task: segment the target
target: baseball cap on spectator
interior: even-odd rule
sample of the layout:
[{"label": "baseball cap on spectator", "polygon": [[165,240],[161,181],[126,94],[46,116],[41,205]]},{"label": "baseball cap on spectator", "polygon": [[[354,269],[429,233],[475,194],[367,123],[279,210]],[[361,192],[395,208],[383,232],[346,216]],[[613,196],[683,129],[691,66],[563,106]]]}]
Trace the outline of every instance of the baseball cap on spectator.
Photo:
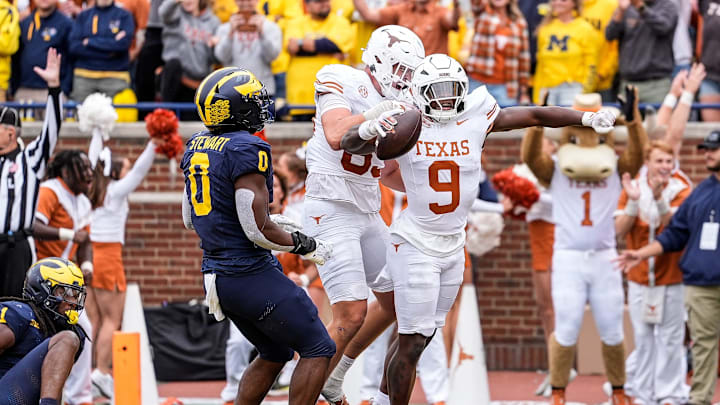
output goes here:
[{"label": "baseball cap on spectator", "polygon": [[0,112],[0,124],[11,125],[15,127],[21,127],[21,123],[19,115],[16,109],[4,106]]},{"label": "baseball cap on spectator", "polygon": [[716,130],[711,132],[708,136],[707,135],[702,143],[698,145],[698,150],[709,149],[716,149],[720,148],[720,130]]}]

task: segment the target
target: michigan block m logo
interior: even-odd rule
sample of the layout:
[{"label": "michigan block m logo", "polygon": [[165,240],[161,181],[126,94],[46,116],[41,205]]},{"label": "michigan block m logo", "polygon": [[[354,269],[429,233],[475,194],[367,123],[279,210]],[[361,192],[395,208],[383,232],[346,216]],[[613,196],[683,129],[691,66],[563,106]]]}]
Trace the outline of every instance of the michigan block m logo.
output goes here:
[{"label": "michigan block m logo", "polygon": [[547,50],[552,51],[556,46],[560,48],[560,51],[565,52],[567,51],[567,44],[569,39],[569,35],[565,35],[560,39],[555,35],[551,35],[550,39],[550,43],[547,49]]}]

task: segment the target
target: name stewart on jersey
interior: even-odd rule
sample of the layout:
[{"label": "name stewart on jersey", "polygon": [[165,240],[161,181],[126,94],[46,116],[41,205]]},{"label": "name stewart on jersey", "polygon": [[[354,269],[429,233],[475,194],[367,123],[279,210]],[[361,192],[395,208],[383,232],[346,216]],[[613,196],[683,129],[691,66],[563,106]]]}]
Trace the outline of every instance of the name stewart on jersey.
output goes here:
[{"label": "name stewart on jersey", "polygon": [[212,150],[222,152],[224,147],[231,138],[220,136],[198,136],[190,140],[188,150]]},{"label": "name stewart on jersey", "polygon": [[455,141],[449,142],[438,142],[418,140],[416,144],[416,155],[422,155],[428,157],[453,157],[466,156],[470,154],[469,141],[466,139],[459,142]]}]

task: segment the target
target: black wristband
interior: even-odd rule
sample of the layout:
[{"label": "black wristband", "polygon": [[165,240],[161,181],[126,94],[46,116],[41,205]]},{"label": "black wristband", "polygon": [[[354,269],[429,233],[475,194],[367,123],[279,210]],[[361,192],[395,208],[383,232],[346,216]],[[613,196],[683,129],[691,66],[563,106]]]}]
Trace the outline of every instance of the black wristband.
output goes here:
[{"label": "black wristband", "polygon": [[312,252],[316,249],[316,244],[315,240],[311,237],[304,234],[298,231],[296,231],[291,234],[293,239],[294,247],[290,252],[295,254],[302,255]]}]

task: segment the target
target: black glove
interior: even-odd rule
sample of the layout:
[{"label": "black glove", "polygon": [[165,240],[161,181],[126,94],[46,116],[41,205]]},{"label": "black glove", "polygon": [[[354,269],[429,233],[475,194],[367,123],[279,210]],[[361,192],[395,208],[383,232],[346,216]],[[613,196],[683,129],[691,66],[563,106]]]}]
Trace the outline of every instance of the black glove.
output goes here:
[{"label": "black glove", "polygon": [[626,85],[625,90],[625,95],[617,96],[621,107],[621,111],[624,116],[626,121],[630,122],[634,121],[634,115],[636,103],[636,91],[635,87],[630,85]]},{"label": "black glove", "polygon": [[294,231],[296,232],[291,233],[293,239],[294,247],[290,252],[295,254],[302,255],[312,252],[316,250],[316,244],[315,239],[311,237],[304,234],[298,231]]}]

